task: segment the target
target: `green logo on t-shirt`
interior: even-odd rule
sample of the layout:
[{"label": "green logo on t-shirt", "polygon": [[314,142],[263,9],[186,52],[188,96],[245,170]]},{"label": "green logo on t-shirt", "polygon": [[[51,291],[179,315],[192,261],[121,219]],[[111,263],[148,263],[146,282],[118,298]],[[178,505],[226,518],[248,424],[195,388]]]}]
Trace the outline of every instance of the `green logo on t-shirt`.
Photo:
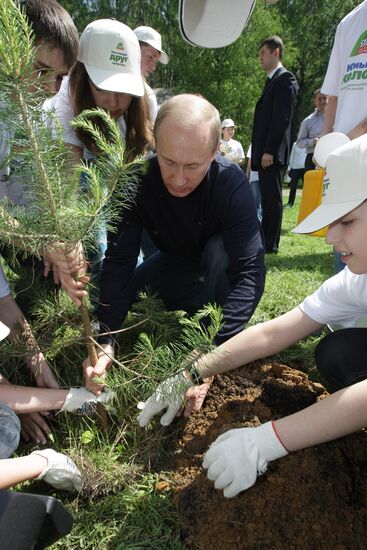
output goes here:
[{"label": "green logo on t-shirt", "polygon": [[367,30],[361,34],[351,52],[350,57],[354,56],[367,53]]}]

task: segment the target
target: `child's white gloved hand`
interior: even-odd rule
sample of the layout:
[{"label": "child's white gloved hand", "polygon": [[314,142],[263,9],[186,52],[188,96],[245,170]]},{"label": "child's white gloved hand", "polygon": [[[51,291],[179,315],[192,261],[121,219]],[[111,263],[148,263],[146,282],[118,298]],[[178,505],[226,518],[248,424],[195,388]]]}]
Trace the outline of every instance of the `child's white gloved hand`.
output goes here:
[{"label": "child's white gloved hand", "polygon": [[35,451],[31,454],[37,454],[47,459],[48,463],[46,467],[36,479],[38,480],[42,479],[56,489],[63,490],[71,492],[75,491],[80,492],[82,485],[82,479],[80,471],[69,457],[61,453],[59,453],[51,449],[44,449],[46,450]]},{"label": "child's white gloved hand", "polygon": [[234,497],[240,492],[246,490],[254,484],[258,475],[265,473],[269,462],[289,454],[275,432],[271,421],[256,428],[243,428],[230,430],[217,438],[206,453],[204,457],[203,466],[207,470],[207,478],[214,482],[215,489],[223,489],[223,495],[228,498]]},{"label": "child's white gloved hand", "polygon": [[166,413],[161,417],[160,422],[163,426],[168,426],[173,420],[184,403],[184,400],[187,389],[193,385],[184,375],[182,371],[159,384],[156,390],[149,398],[146,402],[142,402],[138,404],[138,408],[142,410],[138,417],[138,422],[140,427],[145,427],[155,415],[166,409]]},{"label": "child's white gloved hand", "polygon": [[115,395],[111,390],[105,389],[98,397],[94,394],[83,387],[79,388],[70,388],[60,412],[67,411],[79,415],[93,416],[96,412],[97,404],[101,403],[108,409]]}]

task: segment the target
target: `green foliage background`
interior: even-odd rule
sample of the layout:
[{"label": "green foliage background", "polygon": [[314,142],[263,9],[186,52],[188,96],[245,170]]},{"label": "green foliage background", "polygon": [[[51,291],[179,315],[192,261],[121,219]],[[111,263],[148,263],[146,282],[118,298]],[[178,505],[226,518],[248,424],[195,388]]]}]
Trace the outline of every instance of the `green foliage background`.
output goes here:
[{"label": "green foliage background", "polygon": [[279,0],[277,5],[269,5],[263,0],[257,0],[256,8],[247,28],[236,42],[228,47],[208,50],[191,46],[184,41],[179,32],[177,0],[156,0],[152,2],[137,0],[60,0],[62,5],[71,13],[80,32],[92,20],[103,17],[114,17],[134,28],[139,25],[149,25],[160,31],[163,39],[163,47],[170,57],[170,63],[166,66],[160,65],[150,81],[153,86],[170,89],[174,93],[187,92],[201,94],[218,107],[222,118],[232,117],[238,126],[237,137],[245,148],[250,144],[253,112],[264,82],[264,74],[257,61],[258,44],[267,35],[278,34],[284,39],[286,48],[284,63],[287,68],[294,72],[300,85],[299,97],[293,125],[295,135],[300,123],[313,109],[312,99],[314,90],[321,86],[325,74],[337,24],[346,14],[359,4],[361,0]]}]

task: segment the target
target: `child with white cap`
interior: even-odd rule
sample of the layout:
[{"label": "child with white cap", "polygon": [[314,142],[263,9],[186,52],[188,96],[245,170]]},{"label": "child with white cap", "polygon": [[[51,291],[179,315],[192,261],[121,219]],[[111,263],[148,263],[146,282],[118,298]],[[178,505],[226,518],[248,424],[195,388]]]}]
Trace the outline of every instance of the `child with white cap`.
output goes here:
[{"label": "child with white cap", "polygon": [[222,138],[220,144],[220,153],[224,156],[229,160],[237,164],[242,164],[244,160],[245,155],[241,143],[233,138],[235,131],[235,124],[232,119],[228,118],[223,120],[221,126]]},{"label": "child with white cap", "polygon": [[339,321],[345,328],[328,335],[318,345],[315,352],[316,365],[335,392],[326,399],[287,417],[252,428],[242,428],[231,430],[219,436],[206,453],[203,465],[210,480],[214,481],[216,489],[223,489],[224,497],[232,497],[253,485],[258,475],[265,472],[269,462],[298,450],[341,437],[367,426],[367,351],[366,344],[367,328],[353,328],[356,318],[367,314],[367,135],[340,146],[327,157],[326,167],[329,180],[321,206],[309,215],[293,232],[309,233],[329,225],[326,240],[341,253],[346,269],[329,279],[313,294],[309,296],[297,307],[277,318],[246,329],[201,359],[184,374],[180,373],[162,383],[146,403],[138,419],[141,426],[145,426],[155,414],[168,409],[160,421],[164,426],[171,422],[187,391],[186,399],[190,399],[190,388],[204,378],[225,372],[260,358],[271,356],[311,334],[332,321]]},{"label": "child with white cap", "polygon": [[152,128],[145,96],[144,84],[140,71],[140,48],[135,33],[126,25],[116,20],[102,19],[90,23],[81,34],[77,60],[70,72],[70,76],[64,79],[59,93],[44,104],[45,111],[54,111],[61,124],[65,142],[69,144],[74,152],[77,160],[83,158],[91,160],[95,155],[95,148],[89,137],[71,128],[70,123],[73,118],[85,110],[98,107],[104,109],[118,124],[126,140],[128,161],[140,154],[144,154],[149,146],[153,145]]},{"label": "child with white cap", "polygon": [[[44,103],[44,111],[52,111],[60,122],[65,142],[70,145],[76,161],[83,159],[91,163],[96,156],[96,148],[88,135],[69,126],[72,119],[85,110],[98,107],[108,112],[117,123],[126,142],[126,160],[131,161],[138,155],[143,155],[153,148],[152,122],[149,113],[149,108],[143,79],[140,70],[140,46],[135,33],[126,25],[118,21],[109,19],[101,19],[90,23],[81,34],[77,61],[71,70],[69,77],[64,78],[59,93]],[[106,231],[102,228],[96,236],[95,251],[87,253],[91,273],[92,293],[92,303],[96,304],[98,298],[99,280],[102,263],[107,245]],[[53,118],[50,116],[50,123],[54,124]],[[65,284],[64,289],[69,293]],[[98,123],[95,118],[94,123]]]},{"label": "child with white cap", "polygon": [[[134,31],[139,41],[141,52],[141,70],[142,76],[146,79],[155,71],[158,61],[165,65],[168,64],[169,60],[168,56],[162,49],[162,41],[160,33],[151,27],[145,26],[139,26]],[[151,116],[153,123],[156,118],[158,109],[157,98],[152,88],[145,82],[146,91],[149,99]]]}]

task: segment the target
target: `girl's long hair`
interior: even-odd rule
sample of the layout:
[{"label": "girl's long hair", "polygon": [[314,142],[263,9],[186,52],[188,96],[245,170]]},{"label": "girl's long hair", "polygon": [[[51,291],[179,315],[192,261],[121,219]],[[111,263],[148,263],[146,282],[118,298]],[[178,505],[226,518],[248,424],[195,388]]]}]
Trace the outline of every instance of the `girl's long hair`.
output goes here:
[{"label": "girl's long hair", "polygon": [[[154,141],[152,129],[152,122],[150,116],[149,104],[146,92],[143,97],[133,97],[132,101],[127,112],[124,115],[126,126],[126,161],[130,162],[138,155],[144,155],[150,150],[154,150]],[[82,111],[96,107],[91,91],[88,74],[83,63],[77,61],[72,68],[70,74],[70,98],[75,111],[75,115],[79,115]],[[89,148],[93,150],[94,148],[90,137],[84,132],[77,130],[77,134],[80,140]],[[101,121],[100,126],[103,132],[104,130],[103,125]]]}]

